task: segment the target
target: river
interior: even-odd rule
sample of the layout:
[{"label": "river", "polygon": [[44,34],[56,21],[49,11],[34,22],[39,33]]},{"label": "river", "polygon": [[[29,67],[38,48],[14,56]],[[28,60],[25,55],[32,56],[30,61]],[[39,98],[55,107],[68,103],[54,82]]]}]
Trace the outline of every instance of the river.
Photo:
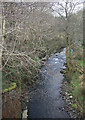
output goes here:
[{"label": "river", "polygon": [[43,66],[41,70],[42,72],[41,71],[40,81],[39,79],[40,84],[38,85],[36,91],[35,89],[35,94],[31,100],[30,99],[29,106],[29,115],[28,113],[29,118],[70,118],[69,114],[65,111],[66,110],[62,108],[65,108],[66,104],[62,98],[61,91],[62,81],[63,83],[64,78],[63,73],[62,75],[60,71],[64,68],[65,68],[64,63],[66,63],[66,49],[64,48],[62,52],[58,53],[55,54],[50,57],[46,63],[44,67]]}]

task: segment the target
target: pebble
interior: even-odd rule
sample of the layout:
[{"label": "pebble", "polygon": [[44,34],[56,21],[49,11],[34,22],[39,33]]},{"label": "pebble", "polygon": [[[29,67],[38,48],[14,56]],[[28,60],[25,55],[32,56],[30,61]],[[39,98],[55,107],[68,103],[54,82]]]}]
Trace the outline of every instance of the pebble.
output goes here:
[{"label": "pebble", "polygon": [[71,107],[71,105],[73,102],[72,98],[73,100],[73,95],[72,97],[69,93],[68,84],[65,80],[63,83],[62,89],[63,93],[62,91],[62,97],[66,102],[67,106],[68,107],[64,109],[68,112],[69,116],[70,114],[70,117],[74,119],[74,118],[78,118],[80,116],[79,112],[78,112]]},{"label": "pebble", "polygon": [[22,119],[26,119],[27,117],[27,112],[29,111],[25,110],[23,112]]},{"label": "pebble", "polygon": [[73,98],[71,95],[69,98]]}]

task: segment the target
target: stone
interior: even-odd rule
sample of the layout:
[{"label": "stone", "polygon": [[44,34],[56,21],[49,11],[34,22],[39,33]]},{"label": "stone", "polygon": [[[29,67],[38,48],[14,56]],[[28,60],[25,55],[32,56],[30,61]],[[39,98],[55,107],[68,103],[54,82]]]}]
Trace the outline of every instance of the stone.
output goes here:
[{"label": "stone", "polygon": [[68,97],[71,98],[73,98],[73,96]]}]

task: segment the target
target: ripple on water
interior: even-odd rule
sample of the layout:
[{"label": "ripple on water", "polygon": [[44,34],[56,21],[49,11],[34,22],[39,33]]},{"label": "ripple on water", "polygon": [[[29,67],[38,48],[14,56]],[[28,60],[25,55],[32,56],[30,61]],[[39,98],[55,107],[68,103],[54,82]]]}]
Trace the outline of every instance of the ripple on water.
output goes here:
[{"label": "ripple on water", "polygon": [[32,98],[29,104],[30,108],[29,106],[29,115],[27,115],[31,118],[69,118],[69,116],[67,112],[66,111],[62,111],[61,108],[66,106],[65,102],[63,101],[62,97],[60,97],[61,88],[62,82],[64,77],[63,76],[60,72],[62,67],[66,68],[64,67],[65,59],[65,50],[64,48],[63,52],[56,54],[50,57],[46,64],[42,69],[42,76],[40,80],[44,82],[44,83],[41,88],[41,86],[40,86],[38,91],[35,94],[34,98]]},{"label": "ripple on water", "polygon": [[56,58],[53,58],[53,60],[58,61],[60,59]]}]

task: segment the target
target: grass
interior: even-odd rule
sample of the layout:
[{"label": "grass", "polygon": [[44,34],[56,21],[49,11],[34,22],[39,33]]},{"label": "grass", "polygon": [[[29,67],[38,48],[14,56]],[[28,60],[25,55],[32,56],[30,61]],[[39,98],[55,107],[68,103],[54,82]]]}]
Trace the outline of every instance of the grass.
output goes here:
[{"label": "grass", "polygon": [[[67,73],[67,75],[70,79],[71,80],[70,85],[71,92],[70,95],[73,96],[73,103],[71,105],[73,108],[79,111],[80,111],[80,112],[83,117],[83,113],[85,108],[84,101],[85,103],[85,98],[83,92],[84,89],[85,91],[83,79],[83,73],[84,75],[83,71],[81,74],[79,71],[75,70],[76,71],[71,71]],[[77,59],[73,60],[74,62],[73,61],[74,66],[76,63],[79,67],[79,69],[83,69],[85,66],[85,61],[82,59]]]},{"label": "grass", "polygon": [[72,95],[76,97],[75,98],[79,95],[79,86],[78,73],[77,72],[73,74],[71,84],[71,88],[73,88]]},{"label": "grass", "polygon": [[2,78],[2,91],[5,92],[11,91],[12,89],[16,88],[16,83],[9,80],[5,75],[5,73],[3,73]]},{"label": "grass", "polygon": [[76,59],[75,62],[79,64],[81,67],[85,67],[85,61],[84,60],[80,60]]},{"label": "grass", "polygon": [[82,113],[83,111],[83,102],[85,99],[82,93],[81,79],[80,81],[79,76],[82,75],[78,72],[75,72],[74,74],[73,72],[72,79],[70,87],[72,91],[71,95],[73,96],[74,104],[73,102],[72,107],[78,110]]},{"label": "grass", "polygon": [[2,90],[8,89],[10,85],[5,82],[2,82]]},{"label": "grass", "polygon": [[2,90],[8,89],[10,86],[10,84],[9,84],[7,79],[2,76]]}]

